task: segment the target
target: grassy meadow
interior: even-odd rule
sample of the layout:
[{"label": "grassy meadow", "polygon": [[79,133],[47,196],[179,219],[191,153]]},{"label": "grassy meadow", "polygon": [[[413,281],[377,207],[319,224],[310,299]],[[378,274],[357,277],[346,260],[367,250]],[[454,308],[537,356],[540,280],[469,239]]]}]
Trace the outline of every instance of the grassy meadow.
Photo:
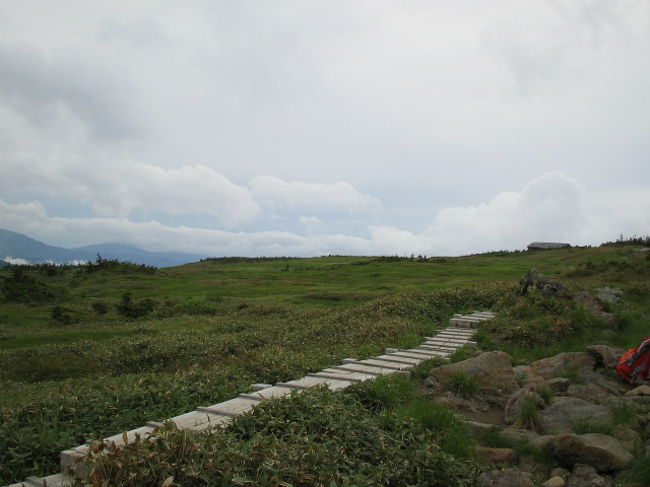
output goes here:
[{"label": "grassy meadow", "polygon": [[[164,270],[102,260],[82,267],[31,266],[0,269],[0,486],[31,475],[44,475],[58,471],[58,451],[194,409],[196,406],[213,404],[247,390],[252,382],[275,382],[300,376],[339,362],[343,357],[364,357],[381,352],[385,347],[411,347],[443,325],[454,312],[493,308],[501,312],[494,324],[479,334],[482,348],[507,350],[519,364],[568,349],[576,350],[593,341],[631,347],[648,333],[648,304],[650,303],[650,261],[647,252],[630,245],[576,248],[531,253],[506,251],[457,258],[346,257],[298,258],[217,258]],[[526,298],[513,298],[518,279],[532,266],[573,290],[592,290],[603,285],[625,290],[621,303],[610,307],[619,318],[621,330],[610,330],[582,308],[559,302],[550,306],[533,293]],[[393,407],[391,419],[411,424],[406,428],[416,439],[436,431],[444,412],[432,412],[416,400],[416,406]],[[379,478],[360,472],[361,477],[332,477],[332,485],[363,485],[363,475],[380,485],[394,481],[415,482],[412,470],[391,481],[389,467]],[[338,400],[326,394],[319,399],[346,413],[352,402],[366,403],[378,394],[371,386]],[[394,434],[392,425],[370,414],[353,421],[380,435]],[[467,458],[451,437],[437,451],[424,454]],[[240,428],[253,418],[240,421],[229,433],[236,441],[252,441]],[[351,468],[381,459],[359,459],[341,451]],[[449,474],[462,486],[467,476],[449,468]],[[296,399],[295,414],[308,406]],[[210,437],[214,449],[224,438]]]}]

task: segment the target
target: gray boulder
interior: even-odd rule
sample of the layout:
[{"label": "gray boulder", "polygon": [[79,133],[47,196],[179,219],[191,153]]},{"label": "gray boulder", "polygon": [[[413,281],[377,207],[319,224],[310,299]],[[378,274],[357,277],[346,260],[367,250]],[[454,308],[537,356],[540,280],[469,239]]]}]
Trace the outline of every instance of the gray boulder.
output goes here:
[{"label": "gray boulder", "polygon": [[476,487],[535,487],[530,477],[530,474],[510,469],[504,470],[496,470],[484,473],[477,479]]},{"label": "gray boulder", "polygon": [[642,443],[640,434],[633,429],[624,425],[619,425],[614,428],[612,432],[612,436],[619,440],[621,444],[624,448],[632,453],[637,451],[641,451],[642,447]]},{"label": "gray boulder", "polygon": [[542,487],[565,487],[566,483],[565,479],[560,476],[554,476],[550,478],[547,481],[542,484]]},{"label": "gray boulder", "polygon": [[579,375],[583,371],[591,371],[594,369],[596,362],[592,356],[584,352],[564,352],[555,356],[542,359],[531,363],[528,370],[529,374],[540,376],[549,379],[570,373]]},{"label": "gray boulder", "polygon": [[464,422],[466,432],[468,436],[475,438],[482,438],[492,433],[496,433],[502,429],[502,427],[493,424],[477,422],[468,420]]},{"label": "gray boulder", "polygon": [[624,293],[622,290],[615,288],[608,287],[604,287],[597,290],[596,296],[600,301],[611,303],[615,303],[619,300],[619,296]]},{"label": "gray boulder", "polygon": [[550,438],[546,443],[545,447],[562,465],[572,466],[578,463],[589,465],[601,472],[617,471],[626,467],[633,460],[633,455],[623,447],[618,440],[610,436],[593,433],[579,435],[564,433]]},{"label": "gray boulder", "polygon": [[464,373],[475,378],[481,389],[494,391],[500,394],[513,392],[519,388],[517,381],[515,379],[510,356],[504,352],[498,351],[486,352],[477,357],[452,364],[443,365],[431,371],[431,375],[438,381],[444,385],[448,382],[449,377],[457,373]]},{"label": "gray boulder", "polygon": [[592,295],[586,292],[582,292],[575,295],[575,300],[596,317],[603,321],[605,325],[613,329],[618,328],[618,319],[612,314],[605,311],[603,305]]},{"label": "gray boulder", "polygon": [[625,393],[625,396],[629,397],[633,397],[650,396],[650,386],[646,385],[641,385]]},{"label": "gray boulder", "polygon": [[517,293],[520,296],[525,295],[530,287],[534,287],[541,291],[543,295],[549,297],[557,294],[561,292],[566,292],[567,290],[564,285],[545,276],[535,268],[531,268],[520,280],[519,287]]},{"label": "gray boulder", "polygon": [[607,378],[603,375],[597,372],[588,370],[582,370],[579,375],[584,382],[597,385],[610,393],[618,396],[622,394],[626,389],[624,385],[621,381],[615,381]]},{"label": "gray boulder", "polygon": [[574,468],[572,473],[567,480],[566,487],[613,487],[614,483],[609,479],[597,474],[596,469],[590,466],[577,464]]},{"label": "gray boulder", "polygon": [[618,398],[613,396],[602,388],[594,384],[573,384],[568,387],[566,394],[571,397],[580,399],[604,406],[610,406],[619,401]]},{"label": "gray boulder", "polygon": [[555,393],[565,393],[568,389],[571,384],[571,380],[567,378],[559,377],[548,379],[547,383]]},{"label": "gray boulder", "polygon": [[626,351],[620,348],[615,348],[605,345],[593,345],[586,348],[586,352],[594,357],[597,366],[601,366],[610,369],[614,368],[616,365],[620,356]]},{"label": "gray boulder", "polygon": [[513,444],[517,444],[528,443],[534,444],[538,439],[539,435],[533,431],[525,429],[510,428],[505,428],[500,431],[499,435],[508,441]]},{"label": "gray boulder", "polygon": [[573,432],[573,428],[576,422],[582,420],[588,421],[592,423],[603,423],[612,421],[612,412],[606,407],[598,405],[576,398],[571,398],[554,404],[538,413],[537,420],[537,424],[541,433],[546,434],[552,434]]}]

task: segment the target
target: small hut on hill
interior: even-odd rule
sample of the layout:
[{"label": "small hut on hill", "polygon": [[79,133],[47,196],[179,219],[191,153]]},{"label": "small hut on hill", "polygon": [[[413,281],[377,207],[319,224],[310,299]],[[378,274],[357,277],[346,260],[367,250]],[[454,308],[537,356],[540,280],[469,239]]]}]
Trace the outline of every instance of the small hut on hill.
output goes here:
[{"label": "small hut on hill", "polygon": [[532,242],[527,246],[528,250],[545,250],[565,248],[569,248],[572,246],[568,243],[548,242]]}]

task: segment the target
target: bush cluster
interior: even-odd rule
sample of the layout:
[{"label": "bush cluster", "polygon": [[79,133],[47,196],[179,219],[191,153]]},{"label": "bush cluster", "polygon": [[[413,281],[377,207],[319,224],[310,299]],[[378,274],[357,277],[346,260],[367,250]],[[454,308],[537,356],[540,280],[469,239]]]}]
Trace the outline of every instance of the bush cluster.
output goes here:
[{"label": "bush cluster", "polygon": [[5,300],[14,302],[27,303],[40,303],[53,300],[61,294],[60,291],[47,284],[37,277],[30,274],[20,267],[14,267],[11,276],[3,280],[0,284],[0,294]]},{"label": "bush cluster", "polygon": [[122,295],[121,302],[116,307],[117,312],[121,315],[128,318],[138,318],[154,312],[155,302],[150,298],[145,298],[138,301],[134,301],[130,292],[126,292]]},{"label": "bush cluster", "polygon": [[163,428],[152,441],[134,443],[126,448],[93,457],[93,485],[159,486],[170,478],[169,485],[244,485],[271,486],[286,485],[310,487],[349,486],[471,486],[473,472],[472,468],[441,450],[435,434],[418,423],[391,413],[380,415],[366,408],[354,395],[332,393],[324,388],[294,395],[290,398],[261,404],[250,413],[236,418],[228,427],[205,434],[176,430],[171,427]]}]

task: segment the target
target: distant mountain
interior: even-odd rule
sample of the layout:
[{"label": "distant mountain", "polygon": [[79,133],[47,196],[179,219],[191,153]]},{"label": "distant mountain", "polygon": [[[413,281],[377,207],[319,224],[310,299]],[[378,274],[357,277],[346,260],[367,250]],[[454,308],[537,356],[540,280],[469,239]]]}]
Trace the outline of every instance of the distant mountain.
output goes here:
[{"label": "distant mountain", "polygon": [[106,259],[114,259],[159,267],[166,267],[179,265],[200,260],[201,257],[196,255],[177,252],[150,252],[127,244],[111,243],[104,244],[90,245],[70,250],[84,252],[89,252],[93,254],[93,260],[99,254]]},{"label": "distant mountain", "polygon": [[94,261],[99,253],[103,259],[114,259],[159,267],[168,267],[198,261],[200,256],[176,252],[150,252],[130,245],[115,243],[100,244],[68,249],[48,245],[19,233],[0,229],[0,259],[7,260],[9,258],[26,260],[30,263],[49,262],[64,264],[82,261]]}]

